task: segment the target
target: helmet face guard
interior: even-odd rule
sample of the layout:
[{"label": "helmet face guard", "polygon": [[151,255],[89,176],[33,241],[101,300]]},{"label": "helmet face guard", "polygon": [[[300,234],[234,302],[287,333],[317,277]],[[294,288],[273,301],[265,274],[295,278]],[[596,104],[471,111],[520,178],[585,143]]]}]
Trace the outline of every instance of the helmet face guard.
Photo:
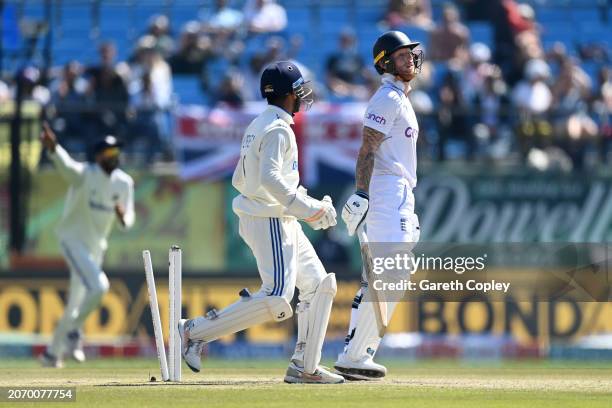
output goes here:
[{"label": "helmet face guard", "polygon": [[314,100],[313,95],[313,89],[306,85],[311,81],[305,81],[302,77],[292,84],[292,89],[295,94],[300,102],[305,104],[305,110],[308,110],[312,105]]}]

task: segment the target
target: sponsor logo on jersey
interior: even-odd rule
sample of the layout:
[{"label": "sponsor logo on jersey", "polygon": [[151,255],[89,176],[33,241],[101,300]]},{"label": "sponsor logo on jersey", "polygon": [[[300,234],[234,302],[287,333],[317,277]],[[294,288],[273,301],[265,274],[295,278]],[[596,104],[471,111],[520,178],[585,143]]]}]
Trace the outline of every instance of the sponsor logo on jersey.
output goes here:
[{"label": "sponsor logo on jersey", "polygon": [[386,124],[386,119],[381,115],[377,115],[373,113],[367,113],[366,115],[366,119],[369,120],[371,120],[379,124]]},{"label": "sponsor logo on jersey", "polygon": [[113,212],[114,208],[104,205],[104,204],[93,201],[93,199],[89,199],[89,207],[93,210],[101,211],[106,212]]},{"label": "sponsor logo on jersey", "polygon": [[293,170],[297,170],[298,168],[298,163],[297,161],[293,161],[292,168]]},{"label": "sponsor logo on jersey", "polygon": [[408,138],[414,137],[418,136],[418,129],[413,129],[415,128],[408,127],[405,131],[405,136]]}]

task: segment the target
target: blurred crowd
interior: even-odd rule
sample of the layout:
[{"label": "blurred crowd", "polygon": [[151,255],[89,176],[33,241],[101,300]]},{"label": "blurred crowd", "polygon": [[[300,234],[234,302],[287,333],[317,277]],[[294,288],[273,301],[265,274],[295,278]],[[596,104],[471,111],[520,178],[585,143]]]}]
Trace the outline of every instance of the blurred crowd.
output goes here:
[{"label": "blurred crowd", "polygon": [[[539,169],[569,170],[612,161],[612,72],[607,48],[588,44],[569,45],[558,42],[545,49],[542,40],[542,28],[533,7],[513,0],[459,0],[443,4],[439,19],[433,19],[430,0],[389,0],[386,12],[380,16],[379,28],[425,33],[425,63],[410,95],[421,124],[420,146],[423,156],[436,160],[459,158],[474,159],[515,159]],[[274,0],[247,0],[243,8],[232,7],[227,0],[216,0],[213,7],[203,9],[175,33],[166,15],[155,15],[150,18],[147,31],[137,41],[127,61],[116,61],[117,50],[112,42],[103,42],[98,46],[99,62],[89,66],[73,61],[44,75],[31,65],[18,74],[24,97],[35,100],[45,107],[56,131],[73,149],[86,149],[89,141],[102,134],[113,133],[127,141],[131,149],[146,152],[146,156],[170,156],[171,110],[181,99],[180,89],[172,89],[178,78],[197,79],[202,104],[238,109],[246,102],[260,99],[258,87],[260,73],[268,62],[280,59],[293,59],[312,83],[318,99],[335,102],[366,101],[380,83],[369,56],[359,51],[368,48],[358,46],[359,35],[350,27],[340,30],[335,51],[323,56],[322,69],[309,66],[298,59],[304,41],[299,37],[287,35],[287,11]],[[493,44],[472,41],[468,24],[474,21],[489,23],[493,32]],[[0,102],[14,96],[17,81],[7,84],[0,82]],[[587,73],[582,66],[584,62],[598,63],[597,73]]]}]

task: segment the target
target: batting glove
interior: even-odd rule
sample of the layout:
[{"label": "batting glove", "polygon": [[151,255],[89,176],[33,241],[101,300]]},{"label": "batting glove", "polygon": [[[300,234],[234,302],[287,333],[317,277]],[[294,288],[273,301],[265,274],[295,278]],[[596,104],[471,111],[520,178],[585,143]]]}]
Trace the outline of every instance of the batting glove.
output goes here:
[{"label": "batting glove", "polygon": [[365,219],[369,206],[369,198],[368,194],[362,191],[357,191],[352,195],[350,196],[345,205],[342,212],[342,218],[346,224],[349,236],[353,236],[356,230]]},{"label": "batting glove", "polygon": [[326,229],[337,224],[336,217],[336,212],[333,206],[332,200],[329,196],[325,196],[322,201],[315,199],[307,195],[307,190],[300,185],[294,200],[287,208],[287,213],[307,223],[314,229]]}]

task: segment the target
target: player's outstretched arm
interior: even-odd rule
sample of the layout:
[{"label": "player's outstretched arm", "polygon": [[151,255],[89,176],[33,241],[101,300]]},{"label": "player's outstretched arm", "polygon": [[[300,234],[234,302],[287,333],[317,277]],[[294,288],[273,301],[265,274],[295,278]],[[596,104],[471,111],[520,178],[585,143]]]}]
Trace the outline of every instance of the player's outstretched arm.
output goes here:
[{"label": "player's outstretched arm", "polygon": [[70,183],[77,183],[82,180],[85,170],[85,165],[72,159],[68,153],[58,144],[56,135],[55,134],[50,127],[47,122],[43,122],[43,127],[40,138],[43,145],[49,153],[49,156],[62,176]]},{"label": "player's outstretched arm", "polygon": [[375,153],[385,138],[384,134],[364,125],[362,144],[359,153],[356,166],[356,191],[347,201],[342,212],[342,217],[347,227],[348,233],[351,237],[365,218],[369,205],[369,186],[374,166]]}]

